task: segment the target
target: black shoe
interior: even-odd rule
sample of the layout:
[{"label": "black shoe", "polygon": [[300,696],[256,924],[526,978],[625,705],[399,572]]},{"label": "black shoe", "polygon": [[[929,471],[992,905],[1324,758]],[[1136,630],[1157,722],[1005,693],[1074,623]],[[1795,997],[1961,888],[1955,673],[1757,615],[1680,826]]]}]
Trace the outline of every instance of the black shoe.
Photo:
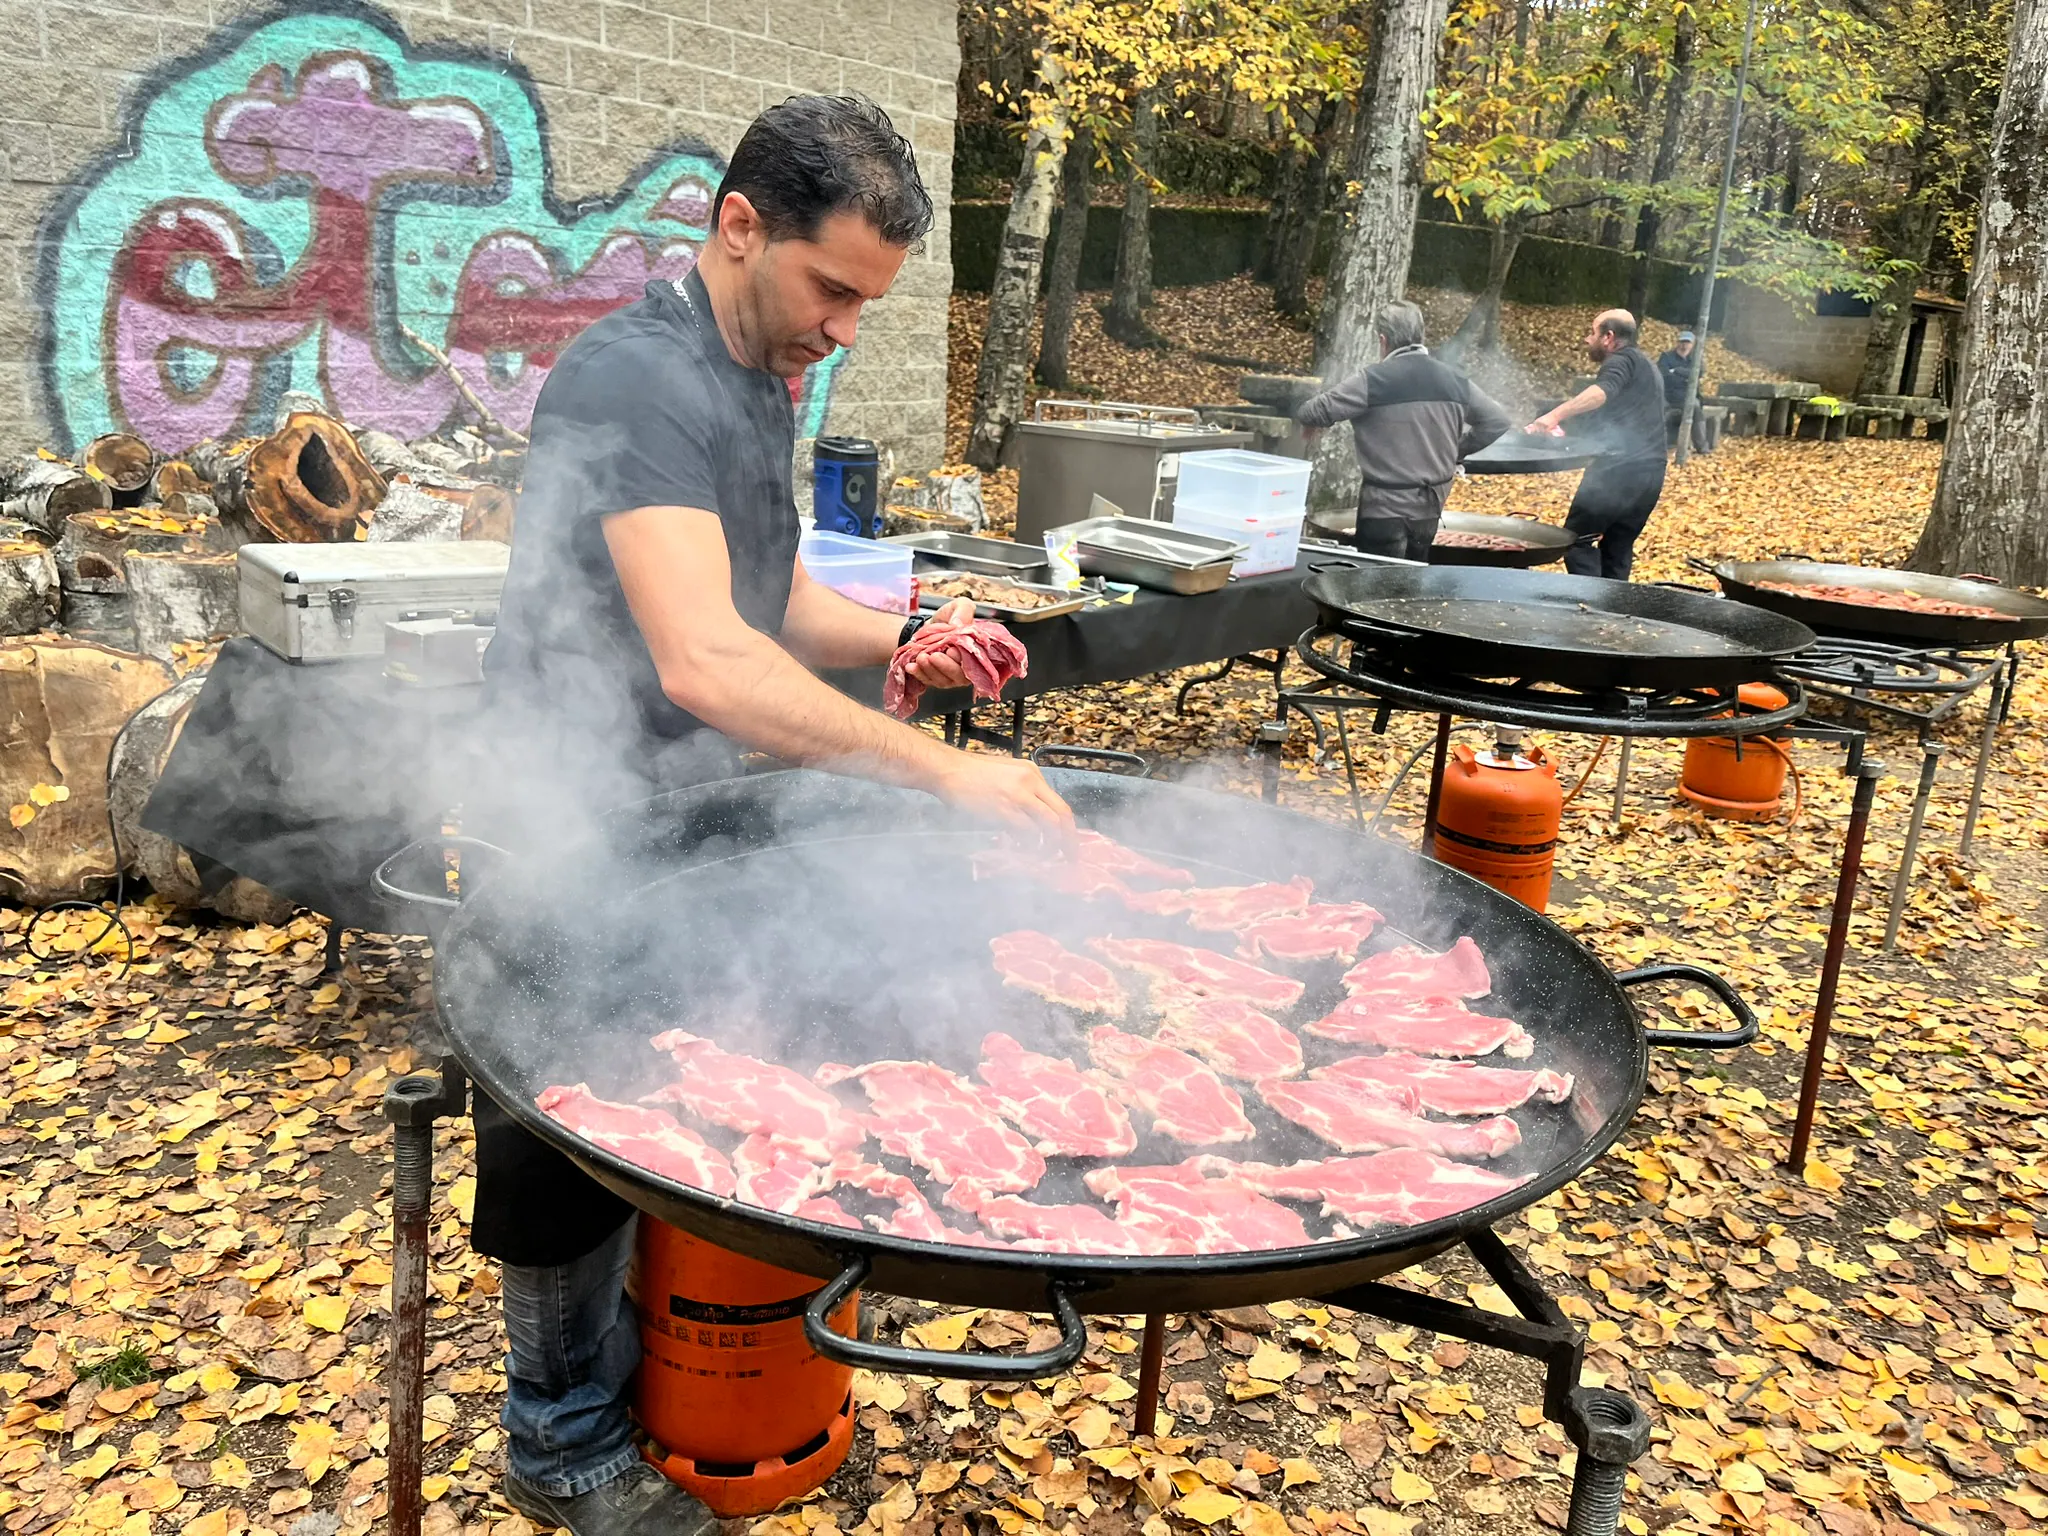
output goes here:
[{"label": "black shoe", "polygon": [[636,1462],[617,1477],[588,1492],[573,1496],[552,1496],[507,1474],[503,1492],[514,1509],[536,1524],[563,1528],[575,1536],[717,1536],[720,1521],[707,1507],[642,1460]]}]

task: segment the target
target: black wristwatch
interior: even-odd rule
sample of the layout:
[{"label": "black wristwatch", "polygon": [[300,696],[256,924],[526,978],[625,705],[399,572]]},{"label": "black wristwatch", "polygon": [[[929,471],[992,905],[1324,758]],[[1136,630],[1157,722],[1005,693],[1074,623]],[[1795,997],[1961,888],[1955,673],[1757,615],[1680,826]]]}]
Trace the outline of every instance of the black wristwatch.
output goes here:
[{"label": "black wristwatch", "polygon": [[910,642],[913,636],[927,623],[929,615],[915,614],[906,620],[899,634],[897,645],[898,650]]}]

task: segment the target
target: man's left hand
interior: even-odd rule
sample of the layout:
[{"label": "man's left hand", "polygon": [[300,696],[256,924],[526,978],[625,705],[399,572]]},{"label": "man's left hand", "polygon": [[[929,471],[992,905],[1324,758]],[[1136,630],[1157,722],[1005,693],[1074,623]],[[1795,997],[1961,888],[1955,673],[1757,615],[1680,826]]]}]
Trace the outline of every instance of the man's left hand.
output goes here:
[{"label": "man's left hand", "polygon": [[[940,689],[964,688],[970,686],[968,677],[957,660],[944,652],[935,652],[923,656],[906,668],[907,673],[929,688]],[[938,609],[926,623],[925,628],[960,629],[971,625],[975,618],[975,605],[969,598],[956,598]]]}]

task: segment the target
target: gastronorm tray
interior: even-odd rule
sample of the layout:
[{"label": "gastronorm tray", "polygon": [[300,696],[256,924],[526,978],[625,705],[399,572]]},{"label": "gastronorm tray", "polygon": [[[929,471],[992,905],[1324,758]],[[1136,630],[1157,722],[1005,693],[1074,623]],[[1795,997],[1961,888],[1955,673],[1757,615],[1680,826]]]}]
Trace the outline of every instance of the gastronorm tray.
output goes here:
[{"label": "gastronorm tray", "polygon": [[1107,517],[1086,519],[1058,530],[1074,537],[1079,562],[1082,571],[1182,595],[1193,595],[1218,589],[1228,581],[1232,565],[1248,552],[1245,543],[1142,519]]},{"label": "gastronorm tray", "polygon": [[[1027,609],[1013,608],[996,603],[977,601],[975,605],[976,617],[1012,624],[1034,622],[1078,611],[1097,595],[1085,590],[1070,591],[1054,586],[1002,577],[1011,585],[1033,592],[1056,596],[1060,601],[1039,607]],[[919,600],[922,610],[935,611],[953,599],[921,588]]]},{"label": "gastronorm tray", "polygon": [[881,541],[912,550],[915,570],[938,568],[970,572],[1029,585],[1042,583],[1051,572],[1044,550],[1020,542],[941,530],[931,530],[889,537]]}]

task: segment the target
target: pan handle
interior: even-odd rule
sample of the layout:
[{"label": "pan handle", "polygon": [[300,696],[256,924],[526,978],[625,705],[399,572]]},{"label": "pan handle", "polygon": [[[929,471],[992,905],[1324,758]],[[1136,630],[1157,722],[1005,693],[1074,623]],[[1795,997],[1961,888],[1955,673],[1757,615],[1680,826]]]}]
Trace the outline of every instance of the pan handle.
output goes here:
[{"label": "pan handle", "polygon": [[500,857],[509,857],[508,850],[478,838],[451,834],[422,838],[408,844],[380,863],[372,873],[372,884],[379,895],[403,906],[413,906],[450,911],[457,910],[461,902],[446,895],[411,890],[396,883],[395,871],[411,858],[432,847],[460,847],[481,850]]},{"label": "pan handle", "polygon": [[812,1297],[804,1313],[805,1334],[815,1353],[837,1363],[882,1372],[992,1381],[1027,1381],[1061,1374],[1075,1364],[1086,1350],[1088,1337],[1085,1321],[1069,1296],[1064,1282],[1056,1279],[1048,1283],[1048,1301],[1062,1333],[1058,1345],[1037,1353],[1014,1356],[923,1350],[871,1343],[844,1335],[829,1327],[829,1318],[866,1279],[872,1267],[866,1254],[850,1256],[840,1274]]},{"label": "pan handle", "polygon": [[1049,743],[1034,749],[1029,759],[1039,767],[1058,766],[1060,759],[1108,765],[1102,771],[1125,773],[1140,777],[1150,775],[1152,763],[1142,755],[1118,750],[1084,746]]},{"label": "pan handle", "polygon": [[1737,1027],[1731,1030],[1692,1030],[1644,1029],[1644,1039],[1651,1044],[1697,1049],[1724,1049],[1746,1045],[1756,1037],[1760,1029],[1755,1013],[1723,977],[1700,966],[1676,962],[1658,962],[1615,976],[1616,981],[1624,988],[1665,980],[1681,980],[1694,983],[1713,994],[1737,1020]]},{"label": "pan handle", "polygon": [[1697,556],[1689,555],[1684,557],[1685,564],[1695,570],[1705,574],[1716,575],[1715,563]]}]

